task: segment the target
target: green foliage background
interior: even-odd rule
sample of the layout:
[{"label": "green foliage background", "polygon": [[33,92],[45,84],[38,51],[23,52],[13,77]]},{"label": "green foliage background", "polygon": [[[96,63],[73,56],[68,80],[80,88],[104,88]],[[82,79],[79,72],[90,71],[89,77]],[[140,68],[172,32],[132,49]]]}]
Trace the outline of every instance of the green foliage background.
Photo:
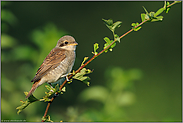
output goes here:
[{"label": "green foliage background", "polygon": [[[66,93],[55,99],[50,108],[48,113],[53,121],[57,122],[61,120],[66,121],[182,121],[182,90],[181,73],[182,19],[182,4],[177,4],[170,9],[168,14],[163,14],[164,18],[162,22],[150,23],[144,24],[139,32],[133,32],[122,39],[112,51],[100,56],[86,67],[95,70],[90,76],[91,85],[88,87],[84,84],[76,80],[71,83],[66,85]],[[68,34],[74,36],[76,40],[79,44],[76,51],[77,56],[75,64],[73,69],[76,70],[80,65],[85,56],[92,57],[93,45],[97,41],[100,47],[97,51],[101,50],[104,43],[103,38],[108,35],[112,40],[112,35],[109,29],[102,23],[102,18],[108,19],[111,18],[115,21],[120,20],[123,22],[120,28],[116,30],[117,34],[121,35],[126,32],[131,28],[131,23],[141,22],[140,14],[145,12],[141,6],[145,6],[148,11],[155,11],[164,6],[162,2],[75,2],[63,2],[1,2],[1,96],[1,121],[36,121],[40,122],[46,107],[46,103],[38,102],[30,105],[22,112],[18,115],[15,107],[21,105],[20,101],[25,99],[24,91],[29,91],[31,87],[31,80],[44,59],[53,47],[55,47],[57,40],[64,35]],[[46,89],[44,84],[37,89],[34,94],[38,98],[43,96]]]}]

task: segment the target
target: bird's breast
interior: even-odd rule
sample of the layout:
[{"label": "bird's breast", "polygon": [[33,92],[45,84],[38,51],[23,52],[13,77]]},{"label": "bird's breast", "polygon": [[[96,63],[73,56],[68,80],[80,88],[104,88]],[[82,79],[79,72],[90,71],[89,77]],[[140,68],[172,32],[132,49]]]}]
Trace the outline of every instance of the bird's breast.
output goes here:
[{"label": "bird's breast", "polygon": [[75,58],[75,52],[68,54],[66,54],[66,58],[60,62],[60,63],[56,68],[49,72],[46,76],[48,78],[47,81],[48,83],[52,83],[57,81],[62,78],[60,77],[64,75],[65,75],[71,72],[72,68],[74,64]]}]

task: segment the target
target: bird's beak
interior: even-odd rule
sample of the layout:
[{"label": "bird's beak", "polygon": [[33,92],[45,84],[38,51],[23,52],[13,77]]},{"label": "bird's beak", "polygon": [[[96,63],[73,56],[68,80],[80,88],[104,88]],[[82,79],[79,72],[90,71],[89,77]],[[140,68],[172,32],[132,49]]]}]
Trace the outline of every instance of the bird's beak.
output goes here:
[{"label": "bird's beak", "polygon": [[73,46],[78,45],[78,44],[79,43],[75,42],[71,44],[69,44]]}]

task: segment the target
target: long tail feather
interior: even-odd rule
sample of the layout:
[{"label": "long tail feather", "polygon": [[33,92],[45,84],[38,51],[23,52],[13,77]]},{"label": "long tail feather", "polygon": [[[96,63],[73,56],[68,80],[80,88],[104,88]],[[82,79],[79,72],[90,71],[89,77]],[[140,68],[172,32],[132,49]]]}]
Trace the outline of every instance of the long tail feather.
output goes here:
[{"label": "long tail feather", "polygon": [[38,80],[37,82],[36,82],[33,84],[31,89],[26,97],[27,98],[34,92],[39,85],[38,86],[39,82]]}]

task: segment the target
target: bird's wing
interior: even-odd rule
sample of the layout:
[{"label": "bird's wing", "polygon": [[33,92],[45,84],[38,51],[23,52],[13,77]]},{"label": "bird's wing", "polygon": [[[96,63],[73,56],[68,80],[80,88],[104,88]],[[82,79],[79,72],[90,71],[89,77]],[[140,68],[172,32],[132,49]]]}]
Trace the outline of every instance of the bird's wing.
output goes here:
[{"label": "bird's wing", "polygon": [[64,49],[56,48],[52,49],[51,51],[45,59],[37,71],[36,75],[35,76],[32,80],[31,82],[35,82],[39,80],[45,75],[52,70],[57,67],[60,63],[62,61],[66,58],[65,51]]}]

